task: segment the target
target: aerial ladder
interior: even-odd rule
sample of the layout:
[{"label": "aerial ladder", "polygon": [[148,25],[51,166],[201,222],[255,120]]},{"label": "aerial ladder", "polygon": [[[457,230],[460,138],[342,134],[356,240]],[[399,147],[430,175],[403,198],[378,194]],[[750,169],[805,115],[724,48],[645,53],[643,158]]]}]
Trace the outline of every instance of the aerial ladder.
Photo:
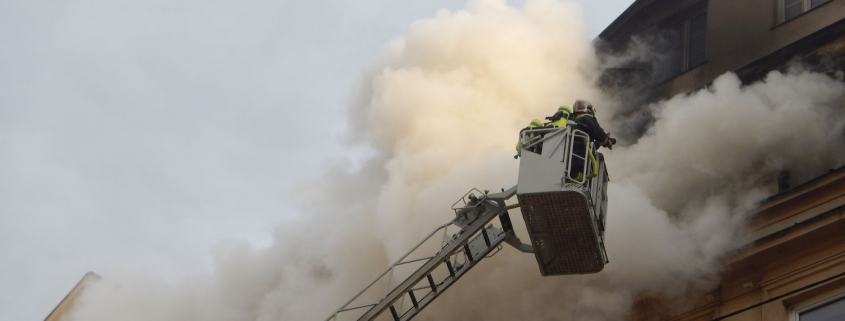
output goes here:
[{"label": "aerial ladder", "polygon": [[[606,219],[608,175],[603,157],[590,142],[588,135],[571,123],[565,127],[527,128],[521,131],[517,158],[521,158],[517,185],[497,193],[472,189],[451,206],[456,218],[435,229],[360,292],[329,316],[325,321],[356,320],[383,320],[406,321],[414,317],[482,260],[498,253],[505,243],[524,253],[534,253],[542,276],[598,273],[609,263],[604,246],[604,236]],[[520,207],[531,244],[525,244],[516,236],[508,210]],[[515,195],[519,203],[510,205],[505,203]],[[407,267],[411,267],[407,276],[398,274]]]}]

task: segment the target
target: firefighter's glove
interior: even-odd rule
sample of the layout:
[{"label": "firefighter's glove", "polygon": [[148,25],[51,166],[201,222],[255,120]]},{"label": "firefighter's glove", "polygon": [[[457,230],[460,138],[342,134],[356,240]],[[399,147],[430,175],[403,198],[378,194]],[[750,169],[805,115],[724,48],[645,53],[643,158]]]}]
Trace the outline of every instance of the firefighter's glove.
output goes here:
[{"label": "firefighter's glove", "polygon": [[608,147],[606,148],[611,149],[613,148],[611,147],[617,143],[617,140],[614,138],[610,137],[610,133],[606,133],[608,138],[604,145],[604,147]]},{"label": "firefighter's glove", "polygon": [[608,139],[600,146],[605,147],[612,150],[613,145],[615,144],[616,140],[613,138],[608,137]]},{"label": "firefighter's glove", "polygon": [[556,121],[560,119],[564,116],[563,112],[557,111],[554,115],[546,117],[544,118],[551,121]]}]

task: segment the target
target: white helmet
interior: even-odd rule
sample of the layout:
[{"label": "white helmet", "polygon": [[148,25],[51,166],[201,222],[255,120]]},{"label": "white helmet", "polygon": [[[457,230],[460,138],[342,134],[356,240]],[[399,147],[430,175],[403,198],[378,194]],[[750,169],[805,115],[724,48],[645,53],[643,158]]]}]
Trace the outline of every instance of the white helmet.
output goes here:
[{"label": "white helmet", "polygon": [[588,101],[587,100],[577,99],[573,105],[573,111],[576,113],[583,113],[587,112],[593,114],[594,112],[592,104]]}]

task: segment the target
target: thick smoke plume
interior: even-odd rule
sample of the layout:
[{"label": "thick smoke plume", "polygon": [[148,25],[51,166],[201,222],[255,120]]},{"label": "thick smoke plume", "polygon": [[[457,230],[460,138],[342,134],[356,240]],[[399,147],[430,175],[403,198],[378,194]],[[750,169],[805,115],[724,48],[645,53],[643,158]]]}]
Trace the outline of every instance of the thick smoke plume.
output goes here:
[{"label": "thick smoke plume", "polygon": [[[224,244],[215,249],[215,274],[194,276],[173,285],[146,277],[111,275],[87,291],[70,320],[200,320],[217,321],[322,320],[434,227],[452,218],[447,206],[471,187],[496,189],[516,183],[517,163],[512,157],[517,131],[533,119],[552,114],[557,106],[584,97],[598,106],[600,121],[623,105],[603,97],[593,85],[598,66],[576,4],[549,0],[530,1],[522,8],[513,8],[499,0],[470,1],[466,10],[437,12],[436,17],[413,24],[410,34],[389,44],[383,57],[366,73],[356,102],[350,109],[353,141],[370,142],[378,154],[358,167],[344,159],[328,164],[322,180],[297,183],[293,192],[301,198],[302,215],[277,227],[271,247],[256,249],[245,242]],[[843,85],[821,75],[797,72],[788,75],[773,72],[764,82],[742,87],[734,74],[723,75],[706,90],[649,106],[655,122],[637,144],[605,151],[611,177],[607,244],[611,264],[598,275],[541,278],[534,257],[509,248],[476,268],[418,317],[422,320],[616,320],[624,319],[638,293],[683,294],[690,285],[712,286],[721,256],[747,240],[744,222],[756,202],[770,193],[766,186],[783,168],[792,172],[795,183],[811,178],[843,163]]]}]

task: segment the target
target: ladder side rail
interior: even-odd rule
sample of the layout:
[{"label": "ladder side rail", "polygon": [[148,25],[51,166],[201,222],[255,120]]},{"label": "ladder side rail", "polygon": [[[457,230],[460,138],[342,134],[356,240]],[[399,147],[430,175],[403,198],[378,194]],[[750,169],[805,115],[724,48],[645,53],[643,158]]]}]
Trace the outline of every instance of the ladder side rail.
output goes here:
[{"label": "ladder side rail", "polygon": [[504,201],[500,202],[485,201],[484,204],[486,208],[483,214],[471,224],[466,227],[454,241],[450,243],[438,253],[436,257],[431,259],[413,273],[395,288],[375,306],[374,306],[357,320],[372,320],[393,305],[407,290],[411,288],[420,280],[428,275],[447,258],[460,249],[478,232],[490,221],[505,211]]},{"label": "ladder side rail", "polygon": [[371,307],[376,305],[378,303],[374,303],[370,304],[367,304],[350,307],[344,309],[337,312],[342,312],[351,311],[363,308]]},{"label": "ladder side rail", "polygon": [[[393,271],[393,269],[398,265],[400,265],[411,262],[402,262],[406,258],[441,230],[444,230],[455,223],[453,220],[436,228],[424,238],[415,246],[396,261],[387,269],[383,272],[362,290],[345,303],[332,314],[326,321],[336,320],[338,313],[355,309],[347,309],[349,305],[365,293],[387,274]],[[377,303],[361,306],[360,307],[376,305]]]},{"label": "ladder side rail", "polygon": [[442,283],[437,286],[437,290],[431,292],[418,301],[418,307],[412,307],[399,318],[400,321],[406,321],[410,320],[414,317],[456,282],[471,269],[475,266],[495,249],[506,239],[507,234],[503,230],[502,233],[490,240],[490,246],[475,255],[476,259],[470,261],[455,272],[454,276],[447,277]]},{"label": "ladder side rail", "polygon": [[[501,250],[501,242],[506,242],[507,238],[506,231],[495,227],[491,224],[475,234],[468,243],[469,247],[472,251],[475,262],[494,255],[498,252],[493,252],[493,249]],[[449,273],[434,287],[428,285],[409,289],[406,293],[412,299],[413,307],[421,311],[425,306],[421,307],[413,291],[426,290],[430,291],[421,297],[422,299],[437,291],[445,291],[448,286],[458,273],[463,273],[474,265],[467,264],[470,261],[464,260],[462,264],[457,264],[457,257],[467,257],[461,255],[465,248],[461,248],[450,254],[451,258],[447,257],[443,262],[447,267]],[[403,319],[410,311],[404,308],[404,304],[406,296],[402,295],[398,305],[398,311],[403,316],[396,319]],[[478,251],[478,247],[483,245],[483,249]],[[435,267],[436,271],[442,264]],[[392,305],[395,309],[396,304]],[[422,278],[419,282],[423,281]]]}]

